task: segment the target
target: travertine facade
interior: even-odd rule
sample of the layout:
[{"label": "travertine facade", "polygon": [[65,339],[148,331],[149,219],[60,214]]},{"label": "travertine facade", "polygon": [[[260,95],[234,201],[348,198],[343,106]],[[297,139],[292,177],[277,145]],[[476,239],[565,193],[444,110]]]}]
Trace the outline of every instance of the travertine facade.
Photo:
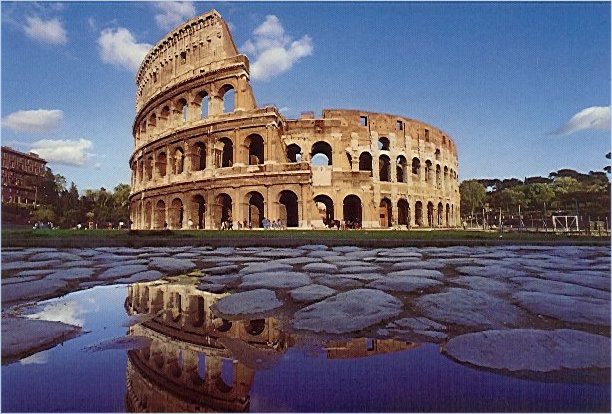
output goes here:
[{"label": "travertine facade", "polygon": [[[281,221],[285,227],[321,228],[335,220],[347,225],[368,228],[452,227],[459,223],[458,161],[454,141],[441,129],[405,117],[354,110],[325,110],[319,120],[310,112],[295,120],[287,119],[273,106],[257,107],[249,81],[249,60],[237,50],[226,24],[215,10],[188,21],[171,32],[147,54],[137,74],[136,118],[133,127],[135,149],[130,159],[132,171],[131,218],[135,229],[158,229],[217,228],[230,217],[236,229],[238,222],[261,228],[263,218]],[[326,159],[328,166],[312,162]]]}]

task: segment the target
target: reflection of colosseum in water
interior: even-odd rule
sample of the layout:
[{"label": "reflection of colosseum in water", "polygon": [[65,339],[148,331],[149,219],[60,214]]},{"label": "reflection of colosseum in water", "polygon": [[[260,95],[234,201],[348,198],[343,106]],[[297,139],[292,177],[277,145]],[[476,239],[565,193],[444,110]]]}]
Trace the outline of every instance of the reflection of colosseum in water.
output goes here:
[{"label": "reflection of colosseum in water", "polygon": [[[335,219],[367,228],[406,227],[450,227],[458,223],[459,203],[456,146],[447,133],[425,123],[399,116],[354,110],[324,110],[320,120],[306,112],[298,119],[287,119],[273,106],[257,107],[249,81],[249,60],[236,49],[226,24],[215,10],[190,20],[173,30],[150,50],[140,67],[137,76],[136,116],[133,126],[135,148],[130,160],[132,172],[131,215],[133,227],[139,229],[180,228],[218,228],[227,218],[260,227],[263,218],[282,221],[287,227],[321,227]],[[310,162],[316,157],[328,165]]]},{"label": "reflection of colosseum in water", "polygon": [[[135,283],[129,287],[126,302],[126,309],[130,315],[150,315],[150,319],[130,327],[129,335],[145,336],[152,340],[150,347],[128,351],[126,410],[139,412],[248,411],[250,401],[249,394],[254,380],[255,370],[249,363],[249,353],[282,354],[288,347],[287,337],[279,330],[277,321],[272,318],[231,322],[216,318],[208,308],[223,295],[200,291],[192,285],[161,282]],[[237,360],[226,344],[230,341],[244,343],[241,349],[241,360]]]}]

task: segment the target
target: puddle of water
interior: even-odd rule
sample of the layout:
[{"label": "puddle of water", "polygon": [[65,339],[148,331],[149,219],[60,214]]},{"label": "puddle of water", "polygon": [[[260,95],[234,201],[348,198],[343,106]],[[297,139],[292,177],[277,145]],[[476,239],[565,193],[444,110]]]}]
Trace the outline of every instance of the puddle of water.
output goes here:
[{"label": "puddle of water", "polygon": [[424,411],[437,412],[460,411],[610,411],[610,384],[540,382],[487,372],[456,363],[442,355],[437,345],[363,338],[306,339],[283,331],[281,322],[275,318],[228,322],[217,319],[207,309],[220,295],[202,292],[189,285],[154,282],[123,286],[98,287],[42,303],[25,311],[34,317],[80,324],[88,333],[56,347],[2,367],[2,411],[96,412],[149,411],[182,412],[186,411],[349,412],[359,411],[398,412]]}]

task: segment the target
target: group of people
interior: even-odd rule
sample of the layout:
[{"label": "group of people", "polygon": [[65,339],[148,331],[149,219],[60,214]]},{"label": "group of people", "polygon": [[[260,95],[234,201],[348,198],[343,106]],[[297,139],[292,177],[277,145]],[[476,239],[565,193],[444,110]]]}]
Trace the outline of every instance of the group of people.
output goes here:
[{"label": "group of people", "polygon": [[[264,217],[261,221],[261,227],[266,230],[271,229],[277,230],[278,229],[285,229],[286,227],[282,220],[270,220]],[[231,217],[228,217],[226,220],[222,221],[219,230],[234,230],[234,223]],[[253,222],[244,220],[243,222],[237,221],[236,226],[237,230],[248,230],[253,229]]]}]

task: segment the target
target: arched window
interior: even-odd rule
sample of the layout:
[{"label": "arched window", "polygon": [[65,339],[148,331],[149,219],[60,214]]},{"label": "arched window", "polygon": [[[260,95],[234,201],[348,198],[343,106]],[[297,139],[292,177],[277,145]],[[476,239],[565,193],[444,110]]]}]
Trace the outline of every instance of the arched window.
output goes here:
[{"label": "arched window", "polygon": [[444,184],[445,188],[448,188],[449,180],[449,171],[447,166],[444,166]]},{"label": "arched window", "polygon": [[170,213],[170,225],[172,229],[181,229],[183,225],[183,216],[184,212],[182,199],[176,198],[171,202]]},{"label": "arched window", "polygon": [[362,171],[368,171],[372,172],[372,157],[370,153],[366,151],[365,151],[360,154],[359,161],[359,170]]},{"label": "arched window", "polygon": [[429,160],[427,160],[425,164],[425,182],[427,182],[431,183],[432,179],[432,162]]},{"label": "arched window", "polygon": [[232,218],[232,200],[230,196],[224,193],[217,195],[214,214],[215,216],[215,223],[218,229],[220,228],[222,223]]},{"label": "arched window", "polygon": [[391,227],[392,223],[392,205],[391,201],[387,198],[383,198],[380,203],[379,208],[380,226],[384,228]]},{"label": "arched window", "polygon": [[332,165],[332,148],[330,144],[323,141],[319,141],[312,145],[311,156],[311,163],[314,165]]},{"label": "arched window", "polygon": [[218,141],[223,144],[223,147],[219,161],[217,165],[219,167],[231,167],[233,164],[233,145],[232,141],[228,138],[224,137]]},{"label": "arched window", "polygon": [[330,227],[333,225],[334,217],[334,209],[333,200],[329,196],[325,195],[317,195],[314,199],[316,206],[323,222],[326,226]]},{"label": "arched window", "polygon": [[436,160],[440,160],[440,158],[441,154],[440,149],[436,149],[435,152],[435,158]]},{"label": "arched window", "polygon": [[415,157],[414,157],[412,161],[412,174],[416,175],[420,177],[420,162],[419,158]]},{"label": "arched window", "polygon": [[200,119],[203,119],[208,117],[209,104],[210,98],[209,100],[209,96],[206,91],[202,91],[197,94],[196,99],[196,104],[200,104]]},{"label": "arched window", "polygon": [[388,156],[386,155],[381,155],[379,158],[379,180],[387,182],[390,181],[390,160]]},{"label": "arched window", "polygon": [[152,180],[153,174],[153,164],[154,160],[152,155],[151,155],[147,157],[146,164],[146,175],[148,180]]},{"label": "arched window", "polygon": [[352,228],[361,228],[362,224],[362,206],[361,201],[359,197],[355,195],[349,195],[344,198],[343,205],[343,218],[346,225]]},{"label": "arched window", "polygon": [[184,151],[180,148],[176,148],[173,158],[174,163],[173,168],[173,174],[178,175],[178,174],[182,174],[184,170],[184,162],[185,158]]},{"label": "arched window", "polygon": [[206,169],[206,145],[201,142],[196,142],[194,146],[194,159],[192,163],[192,168],[196,171],[200,171]]},{"label": "arched window", "polygon": [[246,218],[253,228],[259,228],[263,227],[262,222],[264,218],[264,199],[262,195],[258,192],[252,191],[254,192],[249,192],[246,196],[246,202],[248,206],[248,211],[246,215]]},{"label": "arched window", "polygon": [[398,221],[398,225],[402,225],[409,226],[410,222],[410,207],[408,201],[404,199],[400,199],[398,202],[397,207]]},{"label": "arched window", "polygon": [[223,113],[229,113],[234,112],[235,108],[235,91],[232,85],[224,85],[220,90],[220,96],[223,101]]},{"label": "arched window", "polygon": [[248,165],[258,165],[264,163],[264,143],[263,139],[260,135],[254,134],[247,137],[246,142],[248,149]]},{"label": "arched window", "polygon": [[188,118],[188,107],[186,99],[182,98],[177,101],[177,112],[179,115],[179,124],[184,124],[187,122]]},{"label": "arched window", "polygon": [[163,177],[166,175],[167,156],[165,152],[160,152],[157,156],[156,164],[158,176]]},{"label": "arched window", "polygon": [[389,151],[390,149],[390,142],[388,138],[384,137],[380,137],[378,141],[378,149],[380,150]]},{"label": "arched window", "polygon": [[156,204],[155,213],[155,229],[162,229],[164,228],[166,223],[165,213],[165,204],[163,200],[159,200]]},{"label": "arched window", "polygon": [[407,162],[406,158],[402,155],[401,155],[397,157],[396,162],[396,172],[397,182],[401,182],[402,183],[407,182],[407,178],[406,171]]},{"label": "arched window", "polygon": [[155,113],[152,113],[149,118],[149,127],[152,129],[156,127],[157,122],[157,118]]},{"label": "arched window", "polygon": [[288,190],[285,190],[280,193],[279,198],[279,218],[282,224],[287,227],[299,227],[298,209],[298,199],[296,194],[292,191]]},{"label": "arched window", "polygon": [[441,167],[438,163],[436,166],[436,186],[439,190],[440,189],[442,188]]},{"label": "arched window", "polygon": [[288,158],[290,162],[300,162],[301,160],[301,148],[296,144],[291,144],[287,146],[287,158]]},{"label": "arched window", "polygon": [[415,204],[415,225],[418,226],[423,226],[423,209],[422,202],[418,200]]},{"label": "arched window", "polygon": [[170,107],[165,105],[161,112],[160,116],[160,120],[162,125],[164,128],[170,126],[169,124],[170,116]]},{"label": "arched window", "polygon": [[428,225],[429,227],[433,227],[434,225],[434,206],[432,202],[428,202],[427,207],[427,213]]},{"label": "arched window", "polygon": [[191,214],[195,217],[194,223],[197,229],[204,229],[205,225],[205,216],[206,206],[204,197],[201,195],[195,195],[192,199],[192,204],[193,206]]}]

